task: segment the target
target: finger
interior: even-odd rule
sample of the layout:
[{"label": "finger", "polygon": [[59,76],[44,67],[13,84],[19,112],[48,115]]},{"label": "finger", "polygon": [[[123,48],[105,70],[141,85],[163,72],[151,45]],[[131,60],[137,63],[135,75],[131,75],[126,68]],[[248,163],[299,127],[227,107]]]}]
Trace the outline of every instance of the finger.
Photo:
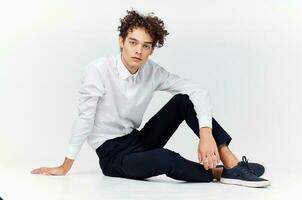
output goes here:
[{"label": "finger", "polygon": [[198,158],[200,164],[202,161],[202,157],[200,152],[198,150]]},{"label": "finger", "polygon": [[37,173],[37,169],[35,169],[31,171],[32,174],[36,174]]},{"label": "finger", "polygon": [[215,153],[215,152],[213,152],[212,157],[213,164],[213,168],[217,168],[216,167],[218,163],[217,161],[217,157]]},{"label": "finger", "polygon": [[215,154],[212,155],[213,164],[213,168],[216,168],[217,163],[217,159]]},{"label": "finger", "polygon": [[199,148],[198,152],[200,157],[200,164],[202,162],[204,155],[202,151],[201,152]]},{"label": "finger", "polygon": [[208,170],[208,159],[204,156],[202,161],[205,169]]},{"label": "finger", "polygon": [[220,156],[218,151],[217,148],[215,152],[217,163],[221,162],[220,161]]},{"label": "finger", "polygon": [[36,174],[40,174],[41,173],[41,169],[43,168],[39,168],[32,170],[31,173]]},{"label": "finger", "polygon": [[42,174],[45,175],[51,175],[51,169],[47,168],[43,168]]},{"label": "finger", "polygon": [[213,168],[213,163],[212,156],[209,154],[207,157],[208,161],[208,165],[210,169]]},{"label": "finger", "polygon": [[40,174],[46,175],[50,175],[50,170],[52,169],[45,167],[44,167],[40,169]]},{"label": "finger", "polygon": [[207,164],[203,163],[204,169],[207,170],[209,169]]},{"label": "finger", "polygon": [[41,170],[42,174],[43,173],[48,169],[46,167],[42,167]]}]

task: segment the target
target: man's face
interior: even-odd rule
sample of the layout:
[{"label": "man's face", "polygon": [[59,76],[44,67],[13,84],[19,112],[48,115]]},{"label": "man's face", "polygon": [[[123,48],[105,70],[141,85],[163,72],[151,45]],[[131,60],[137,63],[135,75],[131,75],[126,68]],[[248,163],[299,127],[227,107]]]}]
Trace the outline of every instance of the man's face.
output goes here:
[{"label": "man's face", "polygon": [[120,47],[122,50],[122,60],[128,69],[129,70],[133,73],[137,71],[137,69],[147,61],[149,56],[152,54],[154,49],[152,45],[153,41],[150,35],[146,32],[144,28],[135,28],[131,31],[129,31],[127,36],[124,41],[122,37],[119,38],[119,43]]}]

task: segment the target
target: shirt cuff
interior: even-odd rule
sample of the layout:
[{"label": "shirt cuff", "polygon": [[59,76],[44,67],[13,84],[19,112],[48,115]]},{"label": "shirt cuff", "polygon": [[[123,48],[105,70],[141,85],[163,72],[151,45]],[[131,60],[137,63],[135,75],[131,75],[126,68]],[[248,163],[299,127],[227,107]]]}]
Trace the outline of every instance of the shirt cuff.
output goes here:
[{"label": "shirt cuff", "polygon": [[212,117],[210,116],[202,116],[198,117],[199,124],[199,128],[207,127],[212,128]]},{"label": "shirt cuff", "polygon": [[66,157],[70,159],[75,160],[75,159],[77,156],[80,150],[79,148],[73,146],[69,146],[69,148],[67,150]]}]

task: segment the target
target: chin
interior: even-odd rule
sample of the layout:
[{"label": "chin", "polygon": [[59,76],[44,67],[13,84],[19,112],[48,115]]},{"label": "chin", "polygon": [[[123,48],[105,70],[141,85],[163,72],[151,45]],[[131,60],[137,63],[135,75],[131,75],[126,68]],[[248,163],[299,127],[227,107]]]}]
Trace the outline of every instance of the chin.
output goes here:
[{"label": "chin", "polygon": [[141,63],[133,63],[133,65],[132,66],[136,68],[140,68],[138,67],[141,66]]}]

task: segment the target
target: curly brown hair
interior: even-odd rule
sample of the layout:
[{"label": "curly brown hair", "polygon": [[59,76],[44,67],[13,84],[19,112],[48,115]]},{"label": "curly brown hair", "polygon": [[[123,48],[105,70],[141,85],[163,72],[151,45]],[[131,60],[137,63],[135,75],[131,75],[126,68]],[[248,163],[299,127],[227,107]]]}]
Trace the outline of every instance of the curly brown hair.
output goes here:
[{"label": "curly brown hair", "polygon": [[158,47],[159,48],[163,46],[165,38],[169,33],[168,32],[165,28],[164,22],[156,16],[155,17],[153,12],[152,12],[147,15],[143,15],[134,10],[129,11],[128,9],[127,11],[127,15],[123,18],[120,19],[121,24],[118,28],[119,34],[119,36],[123,38],[125,40],[127,36],[129,31],[131,32],[135,28],[144,28],[151,37],[153,40],[152,46],[154,47]]}]

